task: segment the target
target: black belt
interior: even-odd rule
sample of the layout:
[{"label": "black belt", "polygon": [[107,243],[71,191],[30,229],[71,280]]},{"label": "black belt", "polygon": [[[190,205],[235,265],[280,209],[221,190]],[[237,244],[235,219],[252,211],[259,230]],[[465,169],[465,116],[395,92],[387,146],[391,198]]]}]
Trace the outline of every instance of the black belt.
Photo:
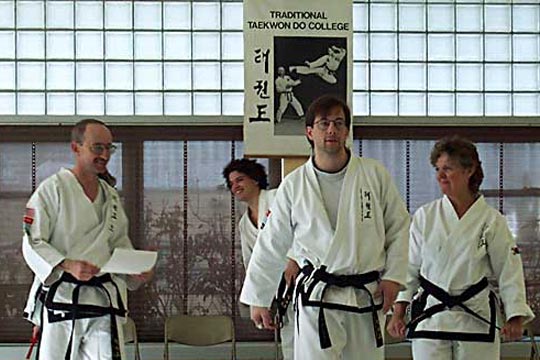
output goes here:
[{"label": "black belt", "polygon": [[[94,318],[106,315],[110,315],[111,325],[111,345],[113,360],[121,360],[120,347],[118,336],[118,326],[116,320],[116,316],[125,317],[127,312],[123,303],[119,289],[117,285],[112,279],[111,274],[106,274],[98,277],[94,277],[87,281],[82,281],[78,280],[68,273],[64,272],[59,280],[52,285],[45,296],[44,304],[47,309],[49,321],[50,323],[67,320],[72,320],[72,325],[69,343],[65,356],[66,360],[70,360],[74,332],[75,322],[78,319]],[[95,287],[104,291],[109,301],[109,307],[95,305],[83,304],[79,304],[79,296],[81,288],[85,286]],[[76,285],[73,290],[71,304],[65,303],[54,302],[54,298],[59,286],[63,283],[71,283]],[[113,307],[112,296],[103,284],[110,283],[115,287],[117,295],[117,302],[118,308]],[[54,311],[61,311],[63,315],[55,315]]]},{"label": "black belt", "polygon": [[294,283],[289,286],[288,287],[284,272],[283,272],[282,277],[277,290],[276,295],[273,300],[270,308],[277,327],[282,329],[283,325],[283,320],[286,314],[289,305],[293,298],[295,288]]},{"label": "black belt", "polygon": [[[490,320],[486,319],[468,307],[464,303],[472,298],[488,287],[488,281],[485,277],[478,282],[470,286],[459,295],[452,295],[423,277],[419,275],[420,285],[424,290],[418,299],[414,300],[412,305],[413,309],[411,321],[407,325],[409,338],[425,338],[445,340],[477,341],[480,342],[493,342],[495,338],[495,329],[500,329],[496,324],[496,296],[491,290],[489,294],[490,316]],[[457,306],[462,309],[468,314],[490,326],[488,333],[475,333],[432,331],[422,330],[417,332],[416,328],[420,322],[436,314],[450,309]],[[440,303],[425,309],[427,298],[430,295],[436,298]]]},{"label": "black belt", "polygon": [[[378,310],[382,309],[383,304],[375,304],[373,296],[365,285],[371,283],[380,281],[380,274],[377,270],[361,274],[349,275],[336,275],[326,272],[326,265],[316,269],[310,263],[302,268],[301,272],[304,275],[297,285],[296,297],[301,296],[303,306],[320,307],[318,320],[320,345],[323,350],[332,346],[325,318],[324,309],[328,309],[339,310],[361,314],[371,312],[374,332],[377,347],[383,347],[383,340],[381,328],[377,313]],[[357,307],[327,302],[323,301],[326,290],[331,286],[336,286],[341,288],[350,287],[364,291],[368,294],[370,301],[370,305],[365,307]],[[325,283],[319,301],[309,300],[315,286],[320,282]],[[309,279],[311,282],[306,290],[304,284]],[[298,307],[297,309],[297,327],[298,325]]]}]

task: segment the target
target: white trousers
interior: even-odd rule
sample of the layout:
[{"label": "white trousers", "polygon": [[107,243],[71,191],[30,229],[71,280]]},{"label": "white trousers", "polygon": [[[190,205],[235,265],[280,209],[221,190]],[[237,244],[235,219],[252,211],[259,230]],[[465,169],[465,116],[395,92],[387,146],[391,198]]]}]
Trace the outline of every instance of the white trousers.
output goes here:
[{"label": "white trousers", "polygon": [[283,326],[280,331],[281,343],[281,347],[284,360],[294,360],[294,346],[295,324],[295,316],[294,307],[291,301],[291,303],[287,309],[286,318]]},{"label": "white trousers", "polygon": [[431,360],[435,359],[440,360],[498,360],[500,357],[500,339],[497,331],[495,341],[491,343],[483,342],[456,341],[446,340],[422,339],[413,339],[412,344],[413,360]]},{"label": "white trousers", "polygon": [[[331,310],[325,309],[325,318],[332,346],[326,349],[321,349],[319,337],[319,328],[318,323],[319,307],[305,307],[298,301],[299,311],[298,323],[299,327],[295,334],[294,354],[296,359],[323,360],[355,360],[359,359],[384,360],[384,346],[377,349],[371,313],[359,314],[338,310]],[[377,314],[382,328],[384,324],[384,317],[381,310]]]},{"label": "white trousers", "polygon": [[[82,319],[76,320],[74,329],[70,360],[112,360],[110,316],[109,315],[91,319]],[[44,314],[43,325],[41,329],[41,337],[38,360],[63,360],[68,348],[73,322],[69,320],[52,323],[48,323],[46,314]],[[118,321],[119,342],[122,359],[125,359],[124,342],[123,337],[122,324]]]}]

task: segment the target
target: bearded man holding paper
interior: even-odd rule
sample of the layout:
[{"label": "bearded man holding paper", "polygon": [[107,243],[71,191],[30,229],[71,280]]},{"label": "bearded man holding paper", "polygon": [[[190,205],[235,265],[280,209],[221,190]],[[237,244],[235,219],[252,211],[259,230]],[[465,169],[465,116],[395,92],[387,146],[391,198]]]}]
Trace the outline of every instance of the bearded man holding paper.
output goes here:
[{"label": "bearded man holding paper", "polygon": [[128,222],[117,192],[108,182],[102,179],[103,174],[108,174],[106,166],[116,147],[112,142],[112,134],[103,122],[92,119],[79,121],[74,127],[71,136],[71,149],[75,156],[75,166],[71,169],[64,168],[41,183],[28,202],[23,222],[24,232],[22,249],[25,260],[35,275],[25,312],[27,319],[40,327],[41,333],[37,359],[42,360],[62,359],[69,360],[124,360],[122,322],[126,320],[127,289],[133,290],[151,278],[152,271],[134,275],[121,275],[104,272],[100,270],[108,261],[115,249],[133,249],[128,233]]}]

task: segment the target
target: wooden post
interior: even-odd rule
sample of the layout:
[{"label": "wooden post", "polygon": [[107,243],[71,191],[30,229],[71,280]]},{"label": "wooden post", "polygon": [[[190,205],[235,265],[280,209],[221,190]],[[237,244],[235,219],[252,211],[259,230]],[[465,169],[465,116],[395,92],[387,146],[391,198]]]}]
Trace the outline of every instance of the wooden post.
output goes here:
[{"label": "wooden post", "polygon": [[283,178],[284,177],[292,171],[303,164],[310,158],[306,156],[303,157],[288,157],[283,159],[282,174]]}]

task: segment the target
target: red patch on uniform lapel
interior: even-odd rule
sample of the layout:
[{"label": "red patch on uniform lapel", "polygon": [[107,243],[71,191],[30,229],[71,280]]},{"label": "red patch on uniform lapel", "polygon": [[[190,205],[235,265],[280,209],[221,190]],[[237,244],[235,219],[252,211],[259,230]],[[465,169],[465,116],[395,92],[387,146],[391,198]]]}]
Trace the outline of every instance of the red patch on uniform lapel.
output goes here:
[{"label": "red patch on uniform lapel", "polygon": [[25,214],[23,218],[23,221],[25,224],[32,225],[34,220],[35,210],[31,208],[26,208]]}]

